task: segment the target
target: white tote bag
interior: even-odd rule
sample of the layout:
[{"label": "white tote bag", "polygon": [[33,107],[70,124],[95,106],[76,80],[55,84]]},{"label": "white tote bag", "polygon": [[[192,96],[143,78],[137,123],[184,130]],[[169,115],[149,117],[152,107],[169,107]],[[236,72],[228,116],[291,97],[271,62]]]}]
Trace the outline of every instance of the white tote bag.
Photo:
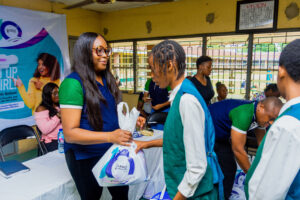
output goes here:
[{"label": "white tote bag", "polygon": [[[99,185],[103,187],[108,186],[120,186],[125,185],[136,184],[147,180],[147,171],[146,164],[143,151],[135,153],[136,145],[133,141],[129,147],[115,144],[111,146],[108,150],[97,163],[92,170],[93,173]],[[121,129],[129,131],[132,133],[134,131],[136,123],[139,113],[134,107],[129,114],[129,111],[127,103],[121,102],[118,106],[118,113],[119,125]],[[127,112],[123,113],[123,106],[125,106]]]},{"label": "white tote bag", "polygon": [[99,185],[103,187],[116,186],[128,185],[135,184],[146,181],[147,179],[147,171],[146,164],[143,151],[136,153],[135,154],[136,144],[132,143],[130,147],[113,144],[109,149],[93,168],[92,171]]}]

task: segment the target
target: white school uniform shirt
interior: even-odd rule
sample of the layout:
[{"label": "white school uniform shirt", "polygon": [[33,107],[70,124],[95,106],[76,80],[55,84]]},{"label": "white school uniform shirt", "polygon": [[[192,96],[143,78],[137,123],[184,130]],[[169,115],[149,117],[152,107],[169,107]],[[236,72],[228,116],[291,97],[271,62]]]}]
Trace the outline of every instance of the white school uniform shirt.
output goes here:
[{"label": "white school uniform shirt", "polygon": [[[186,163],[186,171],[182,180],[177,189],[183,195],[188,198],[193,196],[201,180],[205,174],[207,166],[205,143],[204,135],[205,131],[205,116],[204,111],[201,105],[195,96],[186,93],[181,97],[179,106],[179,110],[183,126],[183,139],[185,149]],[[177,93],[181,86],[180,84],[174,88],[170,95],[169,101],[172,103]]]},{"label": "white school uniform shirt", "polygon": [[[272,200],[281,200],[285,198],[292,183],[300,168],[300,125],[299,120],[291,116],[285,115],[274,122],[269,131],[266,137],[260,161],[255,170],[249,183],[249,200],[256,200],[269,199]],[[280,111],[279,116],[292,105],[300,103],[300,97],[292,99],[285,104]]]}]

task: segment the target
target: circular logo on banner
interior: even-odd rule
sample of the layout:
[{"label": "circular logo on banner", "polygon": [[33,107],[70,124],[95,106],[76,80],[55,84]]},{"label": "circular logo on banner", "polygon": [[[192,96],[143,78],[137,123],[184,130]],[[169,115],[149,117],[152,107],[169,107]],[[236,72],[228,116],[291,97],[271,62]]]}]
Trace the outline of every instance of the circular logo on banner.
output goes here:
[{"label": "circular logo on banner", "polygon": [[15,23],[11,21],[6,21],[2,23],[0,29],[1,34],[4,39],[7,40],[14,42],[15,42],[21,39],[22,33],[22,31],[20,27]]}]

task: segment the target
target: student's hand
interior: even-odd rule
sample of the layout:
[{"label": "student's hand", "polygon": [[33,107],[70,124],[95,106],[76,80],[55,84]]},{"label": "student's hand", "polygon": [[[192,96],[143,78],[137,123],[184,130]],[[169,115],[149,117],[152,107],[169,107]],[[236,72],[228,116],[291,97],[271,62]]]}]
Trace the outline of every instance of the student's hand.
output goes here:
[{"label": "student's hand", "polygon": [[147,119],[141,116],[139,116],[137,120],[136,125],[137,126],[140,128],[144,128],[143,127],[145,124],[146,120]]},{"label": "student's hand", "polygon": [[130,146],[130,144],[129,144],[132,140],[132,134],[128,131],[123,130],[119,129],[116,129],[116,130],[112,132],[109,136],[109,142],[125,146]]},{"label": "student's hand", "polygon": [[147,142],[145,141],[138,141],[134,140],[134,143],[136,143],[137,147],[135,151],[137,154],[140,150],[148,148]]},{"label": "student's hand", "polygon": [[40,90],[42,88],[43,84],[38,78],[37,80],[33,80],[30,82],[33,82],[36,88],[36,89]]},{"label": "student's hand", "polygon": [[186,200],[186,197],[184,196],[178,191],[173,200]]},{"label": "student's hand", "polygon": [[12,77],[11,78],[13,81],[15,86],[18,87],[19,87],[23,85],[22,81],[19,77],[18,75],[17,78],[18,79],[16,79]]}]

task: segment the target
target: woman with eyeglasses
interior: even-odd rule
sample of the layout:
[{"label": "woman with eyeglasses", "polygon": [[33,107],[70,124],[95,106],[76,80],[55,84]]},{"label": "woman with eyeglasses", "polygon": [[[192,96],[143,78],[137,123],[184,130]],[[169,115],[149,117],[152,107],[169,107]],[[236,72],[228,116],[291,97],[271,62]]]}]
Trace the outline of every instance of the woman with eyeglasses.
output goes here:
[{"label": "woman with eyeglasses", "polygon": [[[102,193],[102,187],[99,186],[91,171],[94,166],[113,143],[128,146],[128,142],[132,141],[132,137],[130,132],[120,129],[118,124],[117,109],[117,104],[121,99],[121,94],[115,79],[110,70],[109,57],[112,52],[103,36],[96,33],[87,32],[80,35],[74,46],[74,58],[72,66],[73,72],[62,82],[59,93],[62,121],[65,140],[65,154],[68,167],[71,174],[74,180],[78,191],[82,200],[99,200]],[[128,200],[128,186],[120,187],[108,187],[113,200]]]},{"label": "woman with eyeglasses", "polygon": [[42,92],[43,88],[47,83],[52,82],[58,85],[59,87],[60,83],[60,66],[55,56],[52,55],[47,53],[42,53],[38,55],[37,62],[37,67],[33,75],[33,76],[34,77],[29,80],[27,92],[24,85],[22,81],[18,75],[17,79],[12,78],[26,106],[32,110],[33,115],[35,111],[38,106],[39,106],[41,102]]},{"label": "woman with eyeglasses", "polygon": [[41,139],[44,143],[46,147],[48,152],[56,150],[58,148],[57,137],[58,132],[62,127],[60,117],[59,101],[58,90],[58,86],[54,83],[47,83],[44,87],[42,93],[42,102],[37,108],[34,114],[35,120],[38,127],[42,134]]},{"label": "woman with eyeglasses", "polygon": [[193,77],[190,79],[193,83],[205,101],[208,106],[211,102],[212,97],[213,98],[215,93],[214,92],[212,84],[209,76],[212,70],[212,58],[211,58],[208,56],[202,56],[198,58],[196,62],[197,70],[197,74]]}]

